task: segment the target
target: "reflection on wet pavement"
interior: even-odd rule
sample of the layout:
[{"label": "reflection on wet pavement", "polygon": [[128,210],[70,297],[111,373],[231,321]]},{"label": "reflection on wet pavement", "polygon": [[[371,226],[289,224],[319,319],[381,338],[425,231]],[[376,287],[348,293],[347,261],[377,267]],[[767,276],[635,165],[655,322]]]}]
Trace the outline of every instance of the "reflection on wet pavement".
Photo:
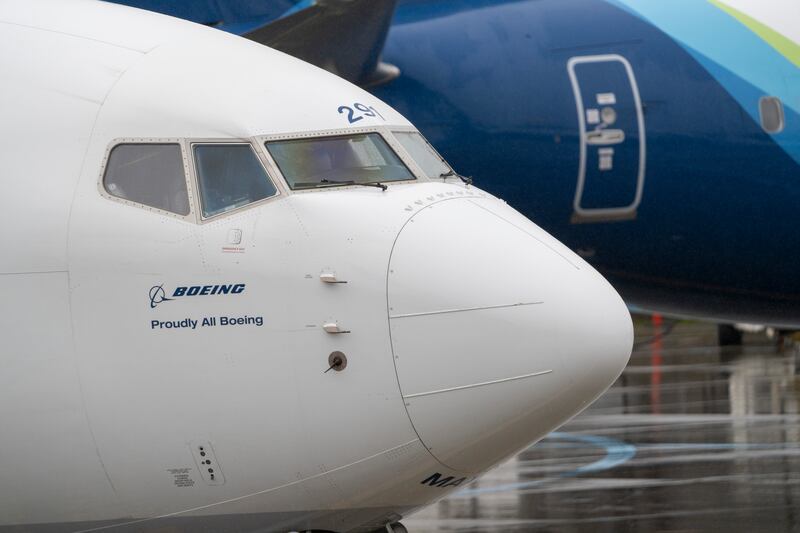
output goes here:
[{"label": "reflection on wet pavement", "polygon": [[636,341],[629,365],[611,389],[590,408],[544,440],[519,454],[465,489],[403,521],[411,532],[476,531],[648,531],[800,531],[800,378],[797,373],[798,347],[778,344],[762,335],[745,334],[744,346],[717,348],[716,328],[711,324],[652,320],[648,317],[636,317]]}]

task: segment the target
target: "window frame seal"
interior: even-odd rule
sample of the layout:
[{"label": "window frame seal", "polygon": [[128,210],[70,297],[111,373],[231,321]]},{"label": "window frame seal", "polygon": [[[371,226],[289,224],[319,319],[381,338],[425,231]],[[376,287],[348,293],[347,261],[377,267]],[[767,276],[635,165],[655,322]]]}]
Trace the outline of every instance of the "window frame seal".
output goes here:
[{"label": "window frame seal", "polygon": [[[273,168],[273,161],[265,159],[263,150],[259,150],[258,142],[253,142],[255,138],[188,138],[184,140],[186,153],[189,154],[188,161],[193,187],[197,192],[195,199],[196,222],[201,225],[207,223],[216,221],[226,216],[263,205],[268,202],[278,199],[286,194],[286,187],[282,176],[278,173],[276,164]],[[276,193],[268,197],[207,217],[203,216],[199,179],[194,159],[193,146],[198,144],[213,145],[229,144],[234,145],[249,145],[263,169],[267,177],[275,188]]]},{"label": "window frame seal", "polygon": [[276,169],[284,187],[288,194],[305,194],[346,189],[359,189],[363,186],[356,184],[346,184],[321,188],[291,189],[288,182],[267,148],[265,143],[277,141],[315,138],[348,136],[369,133],[375,133],[379,135],[406,167],[415,179],[396,180],[381,182],[388,185],[407,184],[428,181],[426,176],[420,170],[418,166],[396,138],[392,135],[391,128],[382,126],[371,126],[369,127],[330,129],[255,136],[257,143],[268,159],[271,166]]},{"label": "window frame seal", "polygon": [[[423,141],[432,149],[434,154],[452,171],[454,170],[451,164],[444,158],[427,138],[416,128],[412,126],[401,126],[399,127],[391,127],[390,132],[397,143],[402,146],[402,142],[397,139],[394,135],[396,133],[415,133],[419,134]],[[432,178],[427,175],[419,164],[408,153],[409,157],[413,162],[420,175],[424,177],[425,180],[435,183],[443,183],[447,178]],[[454,174],[453,178],[458,179]],[[402,150],[406,151],[405,146]]]},{"label": "window frame seal", "polygon": [[[134,137],[114,138],[106,147],[99,173],[97,184],[98,191],[102,197],[112,201],[161,215],[188,222],[197,222],[196,203],[186,152],[184,144],[184,139],[171,137],[146,137],[142,138]],[[112,152],[117,146],[130,144],[162,144],[177,145],[180,149],[188,198],[189,212],[185,215],[145,204],[111,194],[105,187],[105,176]]]}]

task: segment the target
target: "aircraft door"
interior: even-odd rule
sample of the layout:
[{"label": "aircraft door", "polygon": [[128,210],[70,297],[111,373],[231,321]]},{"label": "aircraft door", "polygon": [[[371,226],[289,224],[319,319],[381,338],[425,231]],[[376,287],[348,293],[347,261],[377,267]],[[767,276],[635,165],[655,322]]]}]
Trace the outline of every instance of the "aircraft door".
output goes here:
[{"label": "aircraft door", "polygon": [[632,68],[624,57],[617,55],[572,57],[568,63],[568,70],[576,100],[580,132],[580,161],[572,222],[586,222],[635,218],[644,185],[646,153],[644,121],[640,96]]}]

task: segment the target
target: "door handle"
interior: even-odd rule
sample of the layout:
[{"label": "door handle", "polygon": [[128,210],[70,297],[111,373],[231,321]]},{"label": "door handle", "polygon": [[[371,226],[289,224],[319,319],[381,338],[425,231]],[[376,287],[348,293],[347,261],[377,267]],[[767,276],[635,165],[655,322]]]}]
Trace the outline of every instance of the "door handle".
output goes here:
[{"label": "door handle", "polygon": [[622,143],[625,139],[625,134],[623,130],[617,129],[598,129],[586,133],[586,143],[589,145],[613,145]]}]

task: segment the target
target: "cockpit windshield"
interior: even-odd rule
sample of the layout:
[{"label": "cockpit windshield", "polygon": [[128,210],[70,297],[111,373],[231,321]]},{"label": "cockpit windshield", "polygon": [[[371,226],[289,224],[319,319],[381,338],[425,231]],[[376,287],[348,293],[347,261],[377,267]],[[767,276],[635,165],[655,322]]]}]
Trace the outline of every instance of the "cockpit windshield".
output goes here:
[{"label": "cockpit windshield", "polygon": [[450,167],[420,133],[416,132],[393,132],[397,139],[425,173],[428,178],[433,179],[457,176]]},{"label": "cockpit windshield", "polygon": [[415,177],[378,133],[366,133],[353,135],[322,137],[265,142],[265,146],[277,164],[292,189],[297,190],[328,187],[340,185],[379,183],[415,179]]}]

